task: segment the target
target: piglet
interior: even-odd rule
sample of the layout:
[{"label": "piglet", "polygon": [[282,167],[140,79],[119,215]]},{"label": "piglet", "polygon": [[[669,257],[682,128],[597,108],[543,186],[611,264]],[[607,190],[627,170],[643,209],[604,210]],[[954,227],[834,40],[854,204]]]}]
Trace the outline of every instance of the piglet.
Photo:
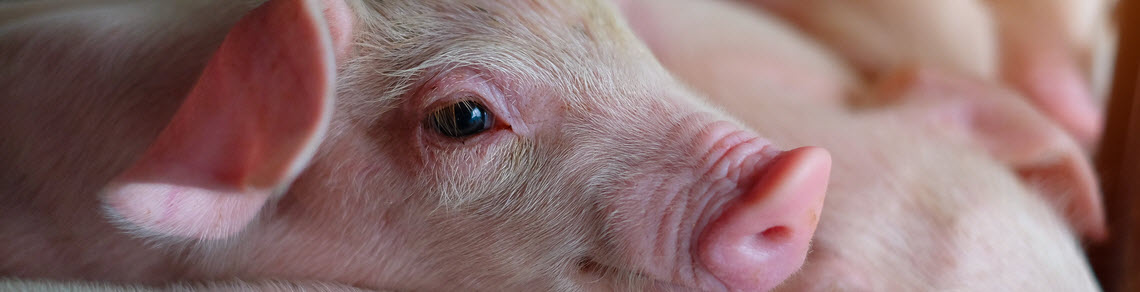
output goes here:
[{"label": "piglet", "polygon": [[1088,152],[1099,140],[1103,125],[1102,109],[1110,78],[1115,41],[1111,10],[1116,0],[995,0],[927,1],[874,0],[860,1],[809,0],[801,1],[740,0],[772,12],[795,24],[797,28],[828,45],[852,64],[868,79],[875,80],[889,76],[900,67],[912,66],[931,67],[986,80],[1003,81],[1021,93],[1027,100],[1068,133]]},{"label": "piglet", "polygon": [[304,280],[370,289],[417,290],[702,290],[763,291],[777,286],[802,266],[819,217],[829,176],[830,156],[820,148],[781,148],[704,103],[666,72],[620,18],[611,3],[596,1],[425,1],[271,0],[246,13],[255,3],[119,1],[71,3],[8,3],[0,8],[7,17],[0,29],[0,199],[0,276],[161,286],[176,282]]}]

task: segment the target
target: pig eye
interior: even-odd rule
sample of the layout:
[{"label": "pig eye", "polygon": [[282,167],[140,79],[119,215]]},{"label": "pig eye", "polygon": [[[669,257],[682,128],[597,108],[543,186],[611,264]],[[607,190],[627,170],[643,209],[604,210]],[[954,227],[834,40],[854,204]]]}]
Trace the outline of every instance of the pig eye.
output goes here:
[{"label": "pig eye", "polygon": [[429,126],[445,136],[460,138],[481,133],[491,128],[494,120],[490,112],[481,104],[474,101],[467,100],[450,104],[431,113],[426,121]]}]

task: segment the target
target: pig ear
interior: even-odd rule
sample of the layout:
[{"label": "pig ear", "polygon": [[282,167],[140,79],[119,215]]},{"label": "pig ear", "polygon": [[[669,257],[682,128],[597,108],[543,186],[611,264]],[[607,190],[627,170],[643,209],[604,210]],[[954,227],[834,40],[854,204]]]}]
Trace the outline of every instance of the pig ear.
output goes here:
[{"label": "pig ear", "polygon": [[1055,45],[1021,44],[1025,47],[1020,50],[1010,49],[1004,64],[1003,73],[1006,81],[1017,87],[1039,109],[1051,118],[1075,138],[1084,148],[1093,148],[1098,141],[1103,131],[1103,115],[1094,103],[1093,91],[1089,80],[1082,74],[1083,70],[1076,60],[1075,53],[1071,52],[1068,46]]},{"label": "pig ear", "polygon": [[[347,37],[333,37],[322,15],[348,15],[342,2],[322,11],[319,2],[300,0],[272,0],[249,13],[232,29],[173,118],[139,160],[118,177],[104,190],[103,199],[114,217],[129,228],[146,234],[173,235],[194,238],[219,238],[231,235],[243,229],[273,194],[284,191],[293,178],[306,166],[320,143],[331,116],[336,64],[334,54],[346,47]],[[341,21],[333,20],[333,31],[350,29]]]},{"label": "pig ear", "polygon": [[937,130],[948,130],[951,135],[971,144],[982,147],[994,157],[1014,169],[1026,184],[1044,196],[1066,216],[1073,228],[1087,237],[1097,240],[1106,236],[1103,208],[1100,201],[1100,194],[1090,162],[1079,145],[1059,126],[1017,95],[996,85],[932,70],[909,68],[896,72],[879,83],[879,96],[888,99],[883,101],[904,107],[911,114],[910,118],[927,122],[930,127]]}]

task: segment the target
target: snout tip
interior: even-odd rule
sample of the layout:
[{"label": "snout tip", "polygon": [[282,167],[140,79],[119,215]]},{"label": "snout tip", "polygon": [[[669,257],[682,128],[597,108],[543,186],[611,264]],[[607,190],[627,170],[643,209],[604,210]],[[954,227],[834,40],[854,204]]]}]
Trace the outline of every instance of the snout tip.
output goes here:
[{"label": "snout tip", "polygon": [[729,204],[720,216],[707,226],[698,244],[698,259],[708,271],[730,290],[739,291],[767,291],[777,286],[801,267],[804,261],[822,209],[831,165],[831,156],[825,149],[814,147],[804,147],[782,153],[761,170],[761,176],[751,190]]}]

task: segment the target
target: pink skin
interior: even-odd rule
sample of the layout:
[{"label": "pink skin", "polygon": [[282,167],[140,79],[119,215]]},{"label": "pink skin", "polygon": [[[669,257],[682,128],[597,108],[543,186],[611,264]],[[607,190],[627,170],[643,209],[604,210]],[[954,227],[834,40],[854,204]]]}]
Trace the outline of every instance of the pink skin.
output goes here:
[{"label": "pink skin", "polygon": [[[1077,230],[1091,237],[1103,236],[1103,216],[1088,160],[1072,138],[1019,96],[989,81],[930,67],[904,68],[888,73],[862,95],[860,108],[790,93],[809,92],[804,90],[768,91],[750,89],[791,85],[781,79],[715,78],[752,65],[757,71],[774,70],[768,56],[791,56],[799,52],[781,49],[811,47],[812,43],[739,48],[734,45],[761,43],[767,35],[717,35],[727,31],[770,31],[774,39],[783,39],[782,27],[738,28],[730,25],[771,25],[775,22],[735,20],[729,17],[766,17],[728,12],[734,5],[715,1],[629,1],[622,4],[631,24],[667,68],[722,107],[765,136],[806,145],[825,145],[834,155],[828,198],[812,247],[803,269],[776,290],[785,291],[1038,291],[1042,290],[1095,291],[1097,285],[1077,243]],[[752,48],[755,55],[729,60],[700,52],[745,52]],[[729,42],[701,42],[696,39],[756,38]],[[720,18],[690,19],[685,15],[720,15]],[[839,79],[826,77],[817,81],[824,83]],[[801,64],[827,61],[798,60]],[[820,84],[823,89],[836,84]]]},{"label": "pink skin", "polygon": [[[718,278],[733,287],[758,287],[767,283],[778,283],[799,268],[789,265],[784,270],[756,269],[753,262],[772,262],[772,257],[806,254],[808,246],[788,244],[809,240],[815,230],[793,230],[782,227],[799,225],[816,226],[821,211],[817,209],[808,210],[808,216],[795,213],[805,211],[796,209],[767,210],[746,207],[758,204],[745,202],[731,205],[720,218],[713,222],[703,236],[700,245],[702,260]],[[762,200],[769,196],[775,196],[781,199],[801,201],[784,204],[797,205],[815,205],[815,202],[802,202],[802,200],[818,200],[814,197],[781,194],[803,194],[822,193],[827,183],[831,159],[820,148],[779,157],[771,163],[775,169],[795,168],[797,170],[771,174],[764,177],[748,195],[741,197],[742,201]],[[790,224],[783,222],[787,218],[797,218],[809,221]],[[778,259],[774,261],[802,262],[802,258]],[[757,226],[775,226],[756,233]],[[773,253],[772,250],[797,249],[791,252]],[[799,167],[795,165],[813,165],[809,167]],[[727,245],[721,242],[734,242]]]},{"label": "pink skin", "polygon": [[1107,71],[1099,55],[1112,55],[1101,48],[1112,45],[1112,37],[1103,37],[1109,30],[1111,1],[1095,0],[989,0],[939,1],[873,0],[851,1],[813,0],[797,1],[737,0],[767,9],[794,24],[801,30],[826,44],[871,80],[886,76],[901,66],[919,65],[977,78],[1005,82],[1070,135],[1087,151],[1091,151],[1101,136],[1104,115],[1098,104],[1103,93],[1100,77],[1094,70]]},{"label": "pink skin", "polygon": [[[322,46],[338,63],[336,112],[315,156],[284,194],[271,195],[250,223],[225,221],[241,230],[204,228],[205,234],[125,216],[123,224],[148,236],[143,239],[122,235],[100,211],[97,190],[139,162],[198,79],[168,79],[179,89],[106,95],[99,86],[182,76],[155,68],[182,68],[199,73],[207,60],[166,63],[170,58],[114,59],[133,43],[162,42],[160,37],[137,39],[98,29],[119,41],[108,54],[58,37],[78,28],[101,28],[90,23],[47,26],[41,38],[66,44],[67,52],[46,44],[34,51],[79,64],[93,59],[121,65],[105,68],[147,68],[141,76],[134,72],[62,70],[24,51],[10,69],[22,80],[0,90],[53,101],[41,104],[4,99],[4,108],[27,115],[0,115],[0,132],[19,143],[0,144],[0,158],[17,166],[0,172],[3,194],[0,254],[22,255],[0,260],[0,272],[7,276],[161,284],[186,280],[250,288],[267,279],[293,280],[303,287],[314,281],[372,289],[425,290],[549,290],[642,288],[649,290],[764,290],[805,265],[778,289],[892,291],[967,290],[1094,290],[1091,274],[1064,222],[1002,165],[967,146],[937,134],[910,117],[929,109],[921,101],[888,111],[855,115],[813,101],[833,102],[851,79],[825,54],[784,51],[769,55],[825,59],[797,61],[807,70],[763,91],[770,79],[686,78],[716,67],[686,72],[667,60],[697,60],[689,65],[717,66],[693,56],[657,57],[698,90],[715,93],[710,99],[781,145],[825,145],[836,152],[833,177],[825,178],[829,159],[817,147],[782,152],[698,101],[664,72],[627,33],[609,31],[595,21],[579,22],[581,15],[610,15],[603,10],[586,13],[569,4],[540,11],[486,4],[490,18],[475,8],[444,14],[392,1],[365,14],[325,9],[321,15],[375,16],[329,20],[331,45]],[[423,127],[423,117],[452,99],[475,96],[497,115],[494,130],[458,142]],[[444,48],[464,52],[506,52],[455,67],[453,54],[410,74],[399,70],[423,64],[424,52]],[[356,31],[352,47],[343,41],[344,24],[377,29],[415,15],[406,31]],[[210,203],[195,211],[159,204],[158,210],[231,215],[233,205]],[[514,40],[525,45],[462,47],[459,38],[494,35],[474,40]],[[958,82],[952,77],[929,86],[899,86],[900,98]],[[151,111],[139,111],[132,101],[172,99],[165,111],[159,101]],[[821,181],[831,179],[827,212],[820,213]],[[202,22],[206,11],[179,23],[229,24],[222,12],[218,22]],[[527,75],[505,69],[520,59],[530,68]],[[132,22],[127,17],[126,27],[185,27]],[[805,262],[806,234],[818,233]],[[416,28],[449,34],[422,39]],[[738,70],[779,70],[749,66],[735,58]],[[119,83],[84,82],[104,74]],[[812,85],[812,74],[835,74],[815,81],[839,83]],[[257,193],[215,194],[244,200]],[[72,87],[55,86],[60,74]],[[405,94],[386,95],[406,84]],[[83,100],[101,100],[94,110]],[[301,38],[292,45],[318,44]],[[139,205],[167,202],[143,199]],[[417,43],[455,46],[417,47]]]},{"label": "pink skin", "polygon": [[[740,95],[758,91],[781,92],[786,96],[824,104],[842,104],[846,96],[857,87],[858,76],[843,61],[821,45],[807,41],[807,36],[791,30],[789,26],[771,17],[751,17],[757,13],[766,13],[742,5],[720,4],[732,9],[699,9],[705,4],[668,1],[647,5],[635,0],[614,0],[623,10],[627,18],[636,21],[632,27],[641,39],[654,50],[656,56],[662,63],[687,68],[672,72],[689,83],[700,88],[707,94],[717,96]],[[719,44],[707,46],[673,45],[671,39],[676,35],[685,35],[690,42]],[[684,15],[671,15],[672,11],[689,9]],[[653,22],[653,27],[639,26],[636,22]],[[714,33],[707,31],[707,27],[722,28]],[[700,55],[704,58],[687,58],[693,55]],[[703,66],[708,63],[718,64],[715,66]]]},{"label": "pink skin", "polygon": [[[1102,134],[1104,114],[1097,105],[1091,78],[1086,68],[1092,66],[1093,49],[1097,40],[1094,36],[1099,28],[1111,18],[1108,14],[1109,1],[1095,0],[1084,1],[1056,0],[1044,3],[1015,0],[988,0],[988,4],[992,7],[995,18],[1000,25],[1001,48],[1003,56],[1002,75],[1004,80],[1023,93],[1039,109],[1059,124],[1087,149],[1093,149]],[[1035,9],[1023,9],[1027,5],[1033,5]]]},{"label": "pink skin", "polygon": [[[354,2],[274,0],[242,16],[213,55],[174,87],[129,87],[155,77],[118,72],[114,68],[165,68],[153,51],[136,52],[131,62],[114,59],[116,46],[140,44],[153,49],[193,40],[136,36],[147,28],[225,25],[232,22],[174,18],[185,23],[132,27],[137,19],[105,22],[136,7],[84,10],[69,21],[54,20],[49,12],[0,35],[15,53],[3,70],[34,73],[0,85],[1,96],[33,96],[55,103],[27,103],[4,99],[25,114],[0,116],[6,139],[0,158],[20,162],[62,158],[63,164],[32,164],[0,172],[3,194],[0,254],[17,255],[0,260],[3,276],[155,284],[188,281],[289,279],[339,283],[369,289],[426,290],[534,290],[615,289],[764,291],[777,286],[801,267],[821,212],[830,166],[828,152],[811,146],[784,151],[700,101],[666,73],[606,3],[575,1],[533,3],[497,2],[432,5],[411,1]],[[433,113],[461,101],[477,101],[491,116],[490,128],[468,137],[447,137],[430,123]],[[130,132],[118,141],[86,140],[22,130],[58,118],[94,118],[91,132]],[[55,31],[67,37],[82,28],[126,39],[107,50],[97,46],[59,46],[71,40],[36,34]],[[49,69],[41,54],[117,64],[100,73]],[[128,74],[110,91],[103,91],[97,74]],[[108,117],[79,106],[88,100],[106,101]],[[68,76],[65,92],[52,92],[45,83]],[[157,98],[171,108],[141,109]],[[38,42],[8,42],[30,36]],[[134,123],[163,124],[136,129]]]},{"label": "pink skin", "polygon": [[[311,97],[332,95],[333,55],[320,49],[332,45],[314,10],[272,2],[258,9],[253,17],[261,21],[241,21],[229,34],[178,111],[147,152],[107,188],[104,199],[115,214],[146,229],[164,230],[172,235],[206,238],[219,238],[235,233],[251,220],[280,182],[291,180],[309,159],[327,124],[333,100]],[[290,45],[298,41],[320,42],[324,46],[302,46]],[[204,210],[225,208],[226,212],[200,212]],[[300,75],[295,72],[317,72],[311,75]],[[276,98],[265,99],[258,96],[272,96]]]},{"label": "pink skin", "polygon": [[[996,76],[987,79],[980,68],[998,66],[993,58],[978,58],[980,63],[954,61],[985,54],[986,42],[969,40],[998,34],[982,19],[964,24],[968,28],[947,36],[942,14],[926,23],[903,28],[898,24],[867,27],[839,25],[878,13],[895,22],[916,21],[912,13],[940,13],[981,17],[985,5],[960,2],[940,2],[934,7],[909,2],[891,6],[892,0],[857,2],[818,1],[766,3],[785,15],[809,7],[825,6],[822,11],[850,17],[796,19],[801,22],[819,21],[811,25],[801,23],[799,29],[838,29],[815,33],[859,69],[874,76],[862,82],[832,56],[820,53],[824,49],[809,39],[788,37],[792,29],[762,11],[754,13],[741,12],[744,4],[726,1],[707,4],[664,0],[651,3],[630,0],[621,2],[635,30],[651,47],[659,59],[679,77],[717,101],[740,98],[752,99],[759,92],[780,92],[780,98],[848,111],[904,117],[907,123],[927,125],[961,143],[983,148],[995,159],[1006,164],[1069,219],[1075,229],[1091,241],[1106,237],[1099,191],[1083,144],[1069,135],[1063,125],[1051,122],[1051,113],[1036,109],[1033,100],[1003,87]],[[946,46],[914,53],[911,37],[936,37],[979,46]],[[921,34],[890,34],[896,38],[885,43],[908,43],[885,48],[871,42],[867,34],[846,31],[859,28],[880,32],[895,30]],[[853,5],[856,9],[837,9]],[[729,39],[721,43],[708,40]]]},{"label": "pink skin", "polygon": [[1103,240],[1107,235],[1104,213],[1099,190],[1090,160],[1079,145],[1059,126],[1049,121],[1046,114],[1036,111],[1032,105],[1010,90],[981,81],[934,70],[913,69],[900,71],[877,86],[876,94],[884,106],[868,112],[875,114],[894,115],[911,121],[963,143],[981,148],[1016,172],[1024,182],[1049,201],[1071,222],[1072,227],[1084,237],[1091,240]]},{"label": "pink skin", "polygon": [[732,0],[739,4],[768,12],[787,21],[798,31],[821,43],[856,69],[867,79],[874,80],[897,67],[916,63],[927,66],[983,77],[997,76],[997,63],[999,59],[993,22],[984,4],[976,0],[949,1],[863,0],[856,1],[826,0],[781,1],[777,0]]}]

